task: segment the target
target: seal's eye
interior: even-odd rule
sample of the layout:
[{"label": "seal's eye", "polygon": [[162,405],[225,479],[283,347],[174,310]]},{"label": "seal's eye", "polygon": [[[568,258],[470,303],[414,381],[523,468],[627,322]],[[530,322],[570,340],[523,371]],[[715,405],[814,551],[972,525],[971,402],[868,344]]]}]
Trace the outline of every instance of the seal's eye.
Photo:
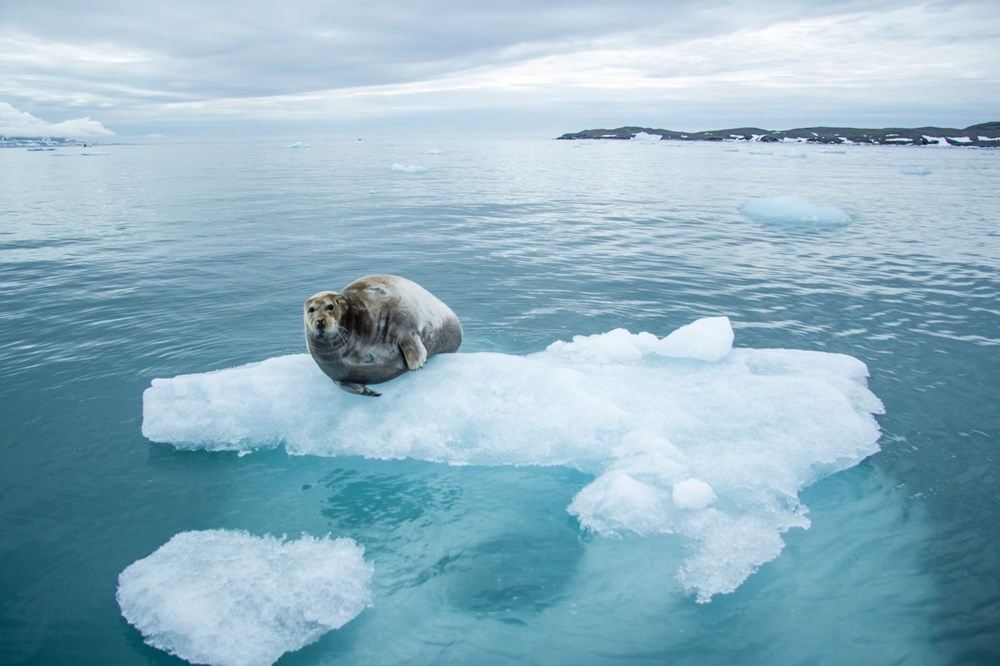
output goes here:
[{"label": "seal's eye", "polygon": [[308,313],[314,313],[316,308],[314,306],[310,306],[308,309]]},{"label": "seal's eye", "polygon": [[333,304],[327,304],[325,308],[327,312],[328,311],[332,311],[334,308]]}]

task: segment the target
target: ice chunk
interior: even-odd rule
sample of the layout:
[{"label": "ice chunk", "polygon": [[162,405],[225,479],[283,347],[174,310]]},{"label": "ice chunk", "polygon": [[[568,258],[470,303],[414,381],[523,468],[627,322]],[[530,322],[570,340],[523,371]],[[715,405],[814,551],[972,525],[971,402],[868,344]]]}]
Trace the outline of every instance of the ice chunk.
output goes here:
[{"label": "ice chunk", "polygon": [[314,538],[306,535],[291,541],[270,536],[258,537],[240,531],[212,530],[177,534],[152,554],[130,565],[119,575],[117,597],[123,616],[140,631],[148,644],[196,664],[248,666],[273,664],[280,656],[313,642],[328,631],[343,626],[372,604],[370,585],[374,567],[363,559],[364,550],[349,539]]},{"label": "ice chunk", "polygon": [[297,141],[288,145],[287,148],[297,149],[301,148],[305,148],[309,147],[309,144],[302,141]]},{"label": "ice chunk", "polygon": [[807,154],[797,149],[793,148],[786,152],[784,156],[787,158],[799,159],[806,158]]},{"label": "ice chunk", "polygon": [[715,493],[710,485],[699,479],[685,479],[674,486],[672,493],[672,499],[675,505],[683,509],[701,510],[709,506],[715,499]]},{"label": "ice chunk", "polygon": [[933,172],[928,167],[922,166],[910,166],[906,167],[901,167],[901,173],[909,175],[929,175]]},{"label": "ice chunk", "polygon": [[780,196],[750,200],[739,209],[742,213],[759,222],[783,224],[837,225],[848,224],[851,220],[850,215],[834,206],[816,204],[805,198],[794,196]]},{"label": "ice chunk", "polygon": [[406,165],[398,163],[394,163],[391,168],[392,171],[404,173],[422,173],[427,171],[427,167],[419,165]]},{"label": "ice chunk", "polygon": [[589,336],[574,336],[571,342],[558,341],[548,346],[547,351],[553,355],[558,355],[579,362],[588,362],[596,364],[621,364],[639,362],[646,354],[653,353],[667,357],[686,358],[708,361],[717,361],[725,357],[731,350],[734,337],[729,317],[710,317],[701,319],[677,329],[661,340],[650,333],[631,334],[626,329],[616,329],[607,333]]},{"label": "ice chunk", "polygon": [[732,348],[734,334],[728,317],[711,317],[697,320],[672,332],[657,345],[655,351],[664,356],[696,359],[706,361],[717,361],[725,357]]},{"label": "ice chunk", "polygon": [[488,352],[436,355],[423,369],[379,386],[381,399],[361,398],[338,389],[306,354],[285,356],[222,371],[154,380],[143,396],[143,435],[185,449],[246,451],[282,445],[290,455],[361,456],[383,459],[411,458],[460,465],[564,465],[595,476],[567,507],[583,528],[599,534],[673,535],[684,544],[685,561],[675,576],[702,601],[734,589],[761,564],[781,553],[783,531],[810,525],[797,495],[805,487],[878,451],[879,428],[873,416],[883,405],[866,387],[867,367],[850,356],[809,351],[733,348],[732,327],[725,316],[696,321],[664,337],[621,329],[551,344],[545,351],[522,357]]},{"label": "ice chunk", "polygon": [[661,140],[661,136],[660,135],[643,132],[640,131],[631,137],[630,141],[646,143],[657,142]]}]

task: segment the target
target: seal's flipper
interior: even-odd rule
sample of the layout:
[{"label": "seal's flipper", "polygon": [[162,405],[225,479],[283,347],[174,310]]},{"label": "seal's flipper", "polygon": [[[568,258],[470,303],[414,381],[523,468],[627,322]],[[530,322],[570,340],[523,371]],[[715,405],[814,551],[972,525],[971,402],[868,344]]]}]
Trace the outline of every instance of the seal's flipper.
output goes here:
[{"label": "seal's flipper", "polygon": [[402,338],[399,344],[408,368],[412,370],[420,369],[425,364],[427,357],[427,351],[423,343],[417,334],[412,333]]},{"label": "seal's flipper", "polygon": [[348,392],[354,394],[372,397],[378,397],[382,395],[361,384],[348,382],[336,382],[339,387]]}]

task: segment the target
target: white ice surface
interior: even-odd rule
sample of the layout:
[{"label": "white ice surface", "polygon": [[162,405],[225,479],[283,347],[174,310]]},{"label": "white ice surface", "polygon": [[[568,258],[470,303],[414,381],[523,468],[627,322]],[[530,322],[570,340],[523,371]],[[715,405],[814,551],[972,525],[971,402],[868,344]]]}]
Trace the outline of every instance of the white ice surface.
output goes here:
[{"label": "white ice surface", "polygon": [[391,167],[392,171],[404,173],[423,173],[427,171],[427,167],[420,165],[406,165],[398,163],[394,163]]},{"label": "white ice surface", "polygon": [[123,616],[142,633],[146,643],[193,663],[223,666],[270,665],[285,653],[297,650],[350,621],[371,604],[372,565],[363,560],[364,550],[349,539],[319,539],[304,535],[296,541],[226,530],[179,533],[149,556],[130,565],[119,575],[117,597]]},{"label": "white ice surface", "polygon": [[796,196],[779,196],[755,199],[741,206],[740,211],[749,217],[759,222],[777,224],[843,225],[851,221],[850,215],[835,206],[818,204],[804,198]]},{"label": "white ice surface", "polygon": [[[143,434],[152,441],[172,443],[176,448],[241,451],[283,445],[289,454],[329,456],[358,455],[382,459],[412,458],[458,465],[565,465],[595,475],[568,506],[583,528],[602,534],[676,534],[686,545],[686,559],[676,578],[701,601],[733,590],[759,566],[780,554],[784,530],[810,525],[798,491],[822,477],[854,465],[878,450],[879,429],[872,415],[883,411],[880,401],[866,387],[866,365],[847,355],[792,350],[732,348],[732,329],[726,317],[701,319],[661,339],[649,333],[632,334],[622,329],[550,345],[545,351],[525,356],[490,353],[463,353],[435,356],[424,369],[379,386],[382,398],[364,398],[339,390],[305,354],[280,357],[227,370],[155,380],[144,394]],[[682,484],[691,478],[706,484],[714,499],[707,503],[705,489]]]}]

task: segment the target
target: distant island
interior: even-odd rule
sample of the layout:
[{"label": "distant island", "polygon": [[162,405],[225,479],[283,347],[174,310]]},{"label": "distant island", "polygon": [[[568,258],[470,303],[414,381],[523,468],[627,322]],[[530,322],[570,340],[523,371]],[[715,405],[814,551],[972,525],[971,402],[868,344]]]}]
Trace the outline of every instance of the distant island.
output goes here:
[{"label": "distant island", "polygon": [[557,139],[564,140],[629,140],[633,139],[658,140],[704,141],[788,142],[853,145],[938,145],[992,147],[1000,147],[1000,122],[988,122],[961,129],[933,127],[868,129],[831,127],[814,127],[775,131],[751,127],[697,132],[687,132],[639,127],[623,127],[615,129],[593,129],[564,134]]}]

